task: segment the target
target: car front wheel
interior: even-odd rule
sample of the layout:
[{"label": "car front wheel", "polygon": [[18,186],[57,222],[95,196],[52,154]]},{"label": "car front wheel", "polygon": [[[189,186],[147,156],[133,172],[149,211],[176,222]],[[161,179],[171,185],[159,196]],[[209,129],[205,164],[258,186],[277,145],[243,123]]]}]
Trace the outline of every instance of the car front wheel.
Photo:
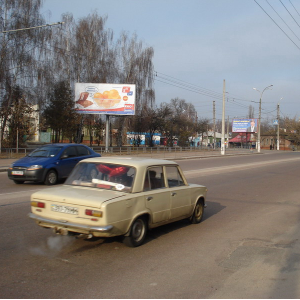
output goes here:
[{"label": "car front wheel", "polygon": [[47,174],[45,178],[44,183],[47,185],[55,185],[57,182],[58,178],[57,174],[55,170],[50,170]]},{"label": "car front wheel", "polygon": [[193,214],[190,219],[191,223],[193,224],[197,224],[201,222],[203,216],[204,210],[204,205],[203,200],[198,200],[198,201],[195,207]]},{"label": "car front wheel", "polygon": [[144,217],[139,217],[134,221],[132,225],[128,236],[125,236],[123,241],[125,245],[129,246],[130,247],[137,247],[143,244],[144,241],[146,236],[147,230],[147,224]]}]

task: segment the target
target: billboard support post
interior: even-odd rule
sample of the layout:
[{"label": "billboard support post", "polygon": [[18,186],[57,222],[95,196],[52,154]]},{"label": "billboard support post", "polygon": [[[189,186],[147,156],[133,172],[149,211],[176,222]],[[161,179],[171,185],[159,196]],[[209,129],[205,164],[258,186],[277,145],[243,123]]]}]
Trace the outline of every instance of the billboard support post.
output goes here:
[{"label": "billboard support post", "polygon": [[108,151],[109,141],[109,115],[106,115],[106,124],[105,139],[105,151],[106,153],[110,151]]}]

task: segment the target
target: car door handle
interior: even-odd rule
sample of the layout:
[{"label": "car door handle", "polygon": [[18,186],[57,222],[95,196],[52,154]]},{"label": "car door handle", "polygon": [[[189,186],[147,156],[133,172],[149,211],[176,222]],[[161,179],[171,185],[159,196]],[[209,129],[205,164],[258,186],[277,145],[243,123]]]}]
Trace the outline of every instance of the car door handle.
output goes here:
[{"label": "car door handle", "polygon": [[172,191],[171,196],[175,196],[176,194],[177,193],[173,192]]},{"label": "car door handle", "polygon": [[149,201],[153,199],[154,198],[150,196],[145,199]]}]

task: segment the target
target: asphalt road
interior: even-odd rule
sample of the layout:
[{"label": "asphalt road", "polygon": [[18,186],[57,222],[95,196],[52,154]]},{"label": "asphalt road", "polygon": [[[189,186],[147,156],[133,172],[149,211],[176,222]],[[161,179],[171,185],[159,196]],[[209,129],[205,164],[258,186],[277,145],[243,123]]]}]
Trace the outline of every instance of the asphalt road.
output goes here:
[{"label": "asphalt road", "polygon": [[78,240],[68,237],[56,236],[49,230],[41,228],[28,218],[30,194],[36,190],[46,188],[44,185],[27,183],[23,185],[16,185],[8,179],[6,173],[0,173],[0,298],[300,298],[300,198],[299,170],[300,166],[300,152],[279,153],[275,151],[269,154],[187,160],[179,162],[186,174],[188,181],[206,185],[208,189],[207,206],[203,222],[194,226],[185,221],[181,221],[152,230],[148,235],[145,244],[137,248],[128,248],[117,238],[102,240]]}]

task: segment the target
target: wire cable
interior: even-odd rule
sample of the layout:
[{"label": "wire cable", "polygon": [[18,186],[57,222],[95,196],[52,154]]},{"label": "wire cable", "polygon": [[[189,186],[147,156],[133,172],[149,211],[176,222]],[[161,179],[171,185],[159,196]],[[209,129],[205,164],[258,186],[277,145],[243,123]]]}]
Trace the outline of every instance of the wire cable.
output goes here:
[{"label": "wire cable", "polygon": [[256,0],[254,0],[259,7],[264,11],[267,16],[269,16],[269,17],[274,23],[286,36],[300,51],[300,48],[288,35],[275,21],[265,10]]},{"label": "wire cable", "polygon": [[282,1],[280,0],[281,3],[290,15],[295,22],[298,26],[300,29],[300,26],[293,16],[292,15],[285,5],[284,5]]},{"label": "wire cable", "polygon": [[291,31],[300,42],[300,40],[299,38],[296,34],[284,20],[279,14],[268,1],[269,0],[266,0],[266,1],[278,16],[285,24]]}]

